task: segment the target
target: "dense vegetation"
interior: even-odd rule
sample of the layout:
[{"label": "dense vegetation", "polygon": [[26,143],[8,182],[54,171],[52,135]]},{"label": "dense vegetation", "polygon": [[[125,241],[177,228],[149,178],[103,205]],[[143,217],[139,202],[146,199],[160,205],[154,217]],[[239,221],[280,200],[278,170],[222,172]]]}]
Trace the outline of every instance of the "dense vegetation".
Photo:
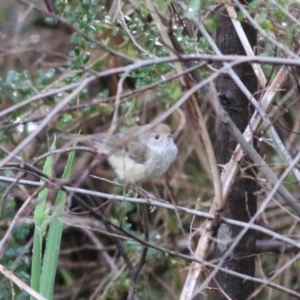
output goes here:
[{"label": "dense vegetation", "polygon": [[[255,268],[255,292],[257,299],[299,299],[299,206],[299,117],[300,111],[298,73],[299,61],[300,8],[296,1],[254,0],[246,4],[236,0],[225,8],[222,1],[79,0],[57,0],[54,7],[52,2],[18,0],[2,3],[1,23],[0,80],[0,170],[0,238],[0,299],[29,299],[30,286],[39,291],[47,290],[44,295],[53,295],[50,282],[54,281],[53,299],[179,299],[185,284],[191,261],[199,259],[202,267],[196,286],[197,299],[209,299],[214,280],[205,282],[214,269],[213,250],[210,244],[216,233],[206,232],[203,224],[219,213],[226,199],[217,194],[222,190],[214,170],[229,176],[229,166],[212,164],[214,157],[212,149],[218,140],[220,122],[226,123],[219,102],[225,104],[215,84],[221,70],[229,73],[230,67],[244,62],[241,56],[222,56],[215,48],[217,27],[223,13],[237,12],[237,16],[229,15],[239,24],[249,23],[257,32],[256,61],[252,58],[247,61],[257,72],[258,90],[252,95],[260,104],[260,114],[263,120],[252,126],[246,139],[251,151],[242,147],[252,160],[248,165],[234,153],[231,159],[236,162],[241,177],[249,177],[260,186],[256,190],[258,213],[249,226],[256,231]],[[156,121],[170,124],[179,152],[175,162],[164,176],[145,183],[140,187],[129,187],[119,180],[103,156],[96,153],[90,145],[72,143],[67,134],[94,134],[111,130],[118,131]],[[58,253],[49,269],[39,269],[44,254]],[[201,234],[209,237],[203,256],[194,253]],[[247,45],[247,36],[243,37],[243,25],[235,29],[249,57],[252,48]],[[261,159],[251,156],[255,143]],[[227,196],[231,187],[223,186],[223,195]],[[17,284],[17,279],[28,285],[28,289]],[[256,171],[252,177],[246,172],[250,168]],[[241,143],[238,136],[233,137]]]}]

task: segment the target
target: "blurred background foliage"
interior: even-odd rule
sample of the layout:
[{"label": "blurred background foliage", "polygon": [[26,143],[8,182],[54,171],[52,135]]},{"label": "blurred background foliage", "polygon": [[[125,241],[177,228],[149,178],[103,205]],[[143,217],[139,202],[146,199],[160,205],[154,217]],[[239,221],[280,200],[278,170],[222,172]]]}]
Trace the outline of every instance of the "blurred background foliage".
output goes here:
[{"label": "blurred background foliage", "polygon": [[[57,0],[54,5],[63,22],[40,12],[47,10],[43,1],[32,1],[38,10],[24,1],[2,1],[0,19],[0,65],[0,111],[6,109],[37,95],[42,95],[40,99],[20,108],[16,107],[10,114],[1,117],[0,132],[0,157],[4,157],[11,151],[31,132],[36,129],[52,108],[63,98],[72,92],[72,88],[47,96],[48,91],[79,82],[95,73],[127,65],[126,56],[136,59],[153,59],[167,56],[172,52],[163,42],[145,1],[137,0],[126,1],[98,0]],[[57,274],[54,299],[126,299],[129,283],[126,269],[103,225],[74,202],[69,201],[69,214],[64,217],[65,226]],[[197,131],[184,106],[169,117],[166,121],[177,134],[176,140],[179,150],[178,158],[164,179],[160,178],[144,185],[145,189],[159,198],[187,207],[208,211],[214,195],[208,169],[203,165]],[[42,170],[44,159],[36,159],[41,155],[49,151],[53,134],[57,132],[61,134],[74,133],[91,134],[106,131],[111,123],[120,76],[116,74],[95,79],[62,109],[41,133],[18,156],[15,161],[25,161]],[[155,83],[175,74],[174,63],[153,64],[130,72],[124,83],[119,110],[118,126],[121,131],[124,127],[148,123],[170,107],[180,98],[183,88],[178,78],[155,85]],[[150,248],[146,261],[137,282],[137,298],[142,299],[176,299],[184,281],[188,263]],[[188,247],[193,248],[193,241],[197,234],[189,239],[190,227],[196,228],[202,220],[184,214],[157,209],[150,213],[150,242],[183,253],[188,253]],[[260,27],[290,50],[295,46],[292,36],[297,37],[297,24],[289,19],[286,12],[295,1],[266,1],[254,0],[247,7]],[[279,94],[271,115],[276,121],[276,127],[291,154],[299,151],[299,102],[297,89],[298,73],[294,70],[296,76],[291,76],[286,85],[286,90]],[[105,161],[91,168],[95,155],[87,152],[78,152],[72,175],[74,182],[80,178],[80,187],[101,192],[123,194],[123,188],[115,185],[115,175]],[[33,221],[29,214],[16,228],[1,263],[13,271],[16,276],[28,283],[30,274],[31,248]],[[207,42],[182,13],[181,7],[174,1],[152,1],[158,9],[168,20],[171,2],[176,12],[172,25],[174,34],[186,53],[213,53]],[[91,197],[95,209],[100,207],[105,216],[138,236],[143,237],[139,207],[134,204]],[[4,234],[10,221],[18,209],[35,188],[15,185],[7,194],[8,183],[1,183],[1,217],[0,237]],[[270,229],[297,238],[298,223],[276,206],[270,206],[259,222]],[[220,1],[182,1],[187,5],[200,9],[200,18],[214,38],[220,11],[219,7]],[[293,251],[286,253],[280,251],[264,252],[258,256],[258,276],[268,276],[293,255]],[[0,299],[28,299],[28,295],[18,289],[4,278],[0,276]],[[269,163],[275,165],[279,174],[285,169],[277,152],[263,137],[259,147]],[[282,55],[282,51],[275,46],[259,31],[257,53],[267,56]],[[276,283],[299,289],[297,266],[284,270]],[[217,134],[214,130],[215,120],[211,109],[205,99],[199,105],[205,118],[213,140]],[[124,246],[128,255],[133,262],[138,261],[142,245],[124,237]],[[68,154],[56,154],[53,176],[61,177]],[[263,299],[272,294],[272,299],[282,299],[279,292],[265,288],[258,298]],[[0,171],[2,175],[16,179],[20,171],[8,169]],[[268,78],[273,78],[279,67],[263,66]],[[203,79],[213,72],[214,68],[205,67],[198,70]],[[124,55],[123,57],[109,53],[100,44],[105,45]],[[288,188],[297,194],[298,188],[291,176]],[[63,148],[71,145],[61,137],[56,148]],[[276,116],[294,101],[293,110],[289,108],[277,121]],[[24,173],[22,179],[39,180],[35,175]],[[79,177],[88,169],[85,178]],[[142,88],[152,84],[151,90]],[[113,182],[108,182],[98,178],[106,178]],[[243,20],[243,14],[239,12],[239,18]],[[259,240],[265,237],[258,235]]]}]

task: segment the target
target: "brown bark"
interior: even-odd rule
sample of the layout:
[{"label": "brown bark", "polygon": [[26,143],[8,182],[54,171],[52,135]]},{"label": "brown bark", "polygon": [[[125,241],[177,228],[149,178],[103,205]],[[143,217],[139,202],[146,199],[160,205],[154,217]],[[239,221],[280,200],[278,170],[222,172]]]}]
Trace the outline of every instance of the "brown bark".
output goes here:
[{"label": "brown bark", "polygon": [[[224,217],[247,222],[256,211],[256,198],[254,194],[257,187],[255,180],[246,178],[245,174],[254,178],[253,169],[247,167],[247,172],[239,173],[229,195],[224,208]],[[242,133],[247,125],[253,111],[249,103],[249,101],[228,74],[222,73],[216,81],[216,87],[219,94],[221,104],[226,110]],[[249,230],[244,236],[224,263],[223,267],[235,271],[254,277],[255,267],[255,233]],[[229,299],[224,296],[224,292],[232,299],[246,299],[254,290],[254,283],[222,272],[217,272],[215,279],[215,288],[213,291],[213,300]],[[241,55],[245,55],[244,49],[228,15],[224,9],[217,28],[217,45],[223,54]],[[229,160],[236,146],[236,142],[231,135],[228,129],[224,123],[220,122],[217,129],[217,140],[215,148],[218,164],[226,164]],[[220,258],[230,245],[232,241],[242,229],[234,226],[223,224],[220,227],[216,236],[217,242],[214,243],[214,254],[215,258]],[[250,64],[240,64],[233,69],[253,95],[257,89],[257,81]],[[242,25],[252,47],[256,45],[256,30],[248,24],[244,22]],[[249,165],[250,161],[246,158],[240,168],[243,168]]]}]

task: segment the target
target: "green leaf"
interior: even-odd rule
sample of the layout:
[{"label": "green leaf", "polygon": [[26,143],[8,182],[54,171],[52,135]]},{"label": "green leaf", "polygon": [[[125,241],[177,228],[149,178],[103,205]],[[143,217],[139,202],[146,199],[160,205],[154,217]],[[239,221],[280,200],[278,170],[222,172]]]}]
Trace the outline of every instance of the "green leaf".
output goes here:
[{"label": "green leaf", "polygon": [[255,0],[251,1],[248,5],[249,9],[254,9],[258,7],[263,1],[264,0]]},{"label": "green leaf", "polygon": [[188,5],[188,10],[186,14],[186,15],[189,19],[193,19],[199,16],[201,7],[201,0],[191,0],[189,4]]},{"label": "green leaf", "polygon": [[[53,212],[51,224],[50,223],[46,244],[40,281],[40,293],[49,300],[53,299],[53,292],[56,273],[61,241],[63,227],[63,223],[60,217],[64,216],[65,212],[66,195],[65,191],[60,190],[56,198],[55,207]],[[69,156],[64,172],[63,177],[65,180],[70,177],[75,153],[76,152],[72,151]]]},{"label": "green leaf", "polygon": [[53,68],[51,68],[46,71],[46,72],[39,70],[37,74],[37,77],[35,81],[36,85],[46,85],[52,83],[53,80],[56,73],[56,70]]},{"label": "green leaf", "polygon": [[[39,291],[40,287],[41,264],[42,252],[42,244],[43,238],[46,228],[46,224],[49,217],[49,213],[46,209],[46,201],[48,194],[48,188],[44,188],[38,195],[38,202],[35,209],[34,214],[35,227],[34,231],[33,244],[32,260],[31,277],[31,286],[34,290]],[[48,156],[45,162],[43,169],[43,173],[44,173],[50,176],[52,174],[53,158],[52,156]],[[51,151],[55,149],[56,140],[55,138],[51,147]],[[42,184],[47,179],[41,179]],[[31,297],[32,300],[35,298]]]}]

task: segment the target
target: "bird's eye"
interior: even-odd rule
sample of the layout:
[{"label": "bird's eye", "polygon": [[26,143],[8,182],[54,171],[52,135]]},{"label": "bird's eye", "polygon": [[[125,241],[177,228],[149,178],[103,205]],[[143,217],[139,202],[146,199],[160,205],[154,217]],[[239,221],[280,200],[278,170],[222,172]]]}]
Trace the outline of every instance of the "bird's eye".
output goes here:
[{"label": "bird's eye", "polygon": [[154,137],[157,141],[159,139],[159,135],[155,135]]}]

